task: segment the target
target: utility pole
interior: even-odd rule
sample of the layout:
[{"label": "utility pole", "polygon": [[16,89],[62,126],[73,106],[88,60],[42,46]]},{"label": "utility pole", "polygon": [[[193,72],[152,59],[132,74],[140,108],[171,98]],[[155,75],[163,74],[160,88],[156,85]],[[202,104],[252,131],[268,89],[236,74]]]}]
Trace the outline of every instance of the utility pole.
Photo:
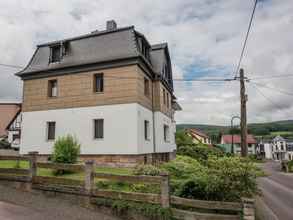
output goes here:
[{"label": "utility pole", "polygon": [[242,157],[246,157],[248,153],[247,144],[247,115],[246,108],[247,96],[245,93],[245,83],[244,70],[242,69],[240,69],[240,89],[241,107],[241,155]]}]

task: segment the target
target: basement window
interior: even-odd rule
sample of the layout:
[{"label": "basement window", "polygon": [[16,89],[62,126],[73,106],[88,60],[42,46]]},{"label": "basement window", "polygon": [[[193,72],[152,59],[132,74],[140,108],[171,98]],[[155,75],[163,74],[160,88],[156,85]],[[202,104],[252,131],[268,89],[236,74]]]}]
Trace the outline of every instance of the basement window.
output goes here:
[{"label": "basement window", "polygon": [[55,138],[55,132],[56,122],[50,121],[52,122],[47,122],[47,140],[54,140]]},{"label": "basement window", "polygon": [[100,139],[104,138],[104,119],[95,119],[94,122],[94,138],[96,139]]},{"label": "basement window", "polygon": [[164,140],[165,142],[169,142],[170,138],[169,130],[169,126],[168,125],[164,125]]},{"label": "basement window", "polygon": [[150,140],[150,124],[148,120],[144,120],[144,132],[145,140]]}]

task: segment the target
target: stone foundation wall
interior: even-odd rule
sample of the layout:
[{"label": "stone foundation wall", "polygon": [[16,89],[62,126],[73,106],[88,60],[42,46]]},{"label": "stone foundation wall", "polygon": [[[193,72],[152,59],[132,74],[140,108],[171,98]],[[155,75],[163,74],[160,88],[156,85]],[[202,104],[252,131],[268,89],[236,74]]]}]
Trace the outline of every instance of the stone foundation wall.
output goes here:
[{"label": "stone foundation wall", "polygon": [[[168,162],[176,157],[176,152],[169,152],[165,153],[144,154],[138,155],[80,155],[79,159],[82,161],[93,160],[97,166],[114,167],[134,167],[139,164],[159,164],[164,162]],[[38,155],[36,159],[40,162],[45,162],[49,160],[50,159],[50,155]]]}]

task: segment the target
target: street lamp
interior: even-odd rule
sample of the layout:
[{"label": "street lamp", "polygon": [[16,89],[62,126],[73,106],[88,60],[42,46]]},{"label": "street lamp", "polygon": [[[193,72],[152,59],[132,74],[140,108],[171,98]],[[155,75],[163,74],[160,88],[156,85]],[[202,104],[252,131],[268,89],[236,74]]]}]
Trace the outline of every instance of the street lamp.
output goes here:
[{"label": "street lamp", "polygon": [[231,150],[233,152],[230,152],[234,154],[234,142],[233,127],[233,120],[237,118],[237,119],[241,120],[242,119],[238,116],[233,116],[231,120],[231,133],[232,137]]}]

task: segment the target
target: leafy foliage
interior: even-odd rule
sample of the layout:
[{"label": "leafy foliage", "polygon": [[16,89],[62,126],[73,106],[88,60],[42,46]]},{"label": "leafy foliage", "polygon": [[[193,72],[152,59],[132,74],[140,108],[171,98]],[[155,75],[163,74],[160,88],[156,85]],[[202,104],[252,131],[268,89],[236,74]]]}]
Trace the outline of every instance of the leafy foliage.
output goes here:
[{"label": "leafy foliage", "polygon": [[158,167],[151,165],[140,165],[142,164],[138,165],[134,168],[133,173],[135,175],[146,175],[155,176],[160,175],[161,171]]},{"label": "leafy foliage", "polygon": [[250,197],[258,192],[257,188],[256,177],[258,175],[259,169],[249,160],[244,160],[238,157],[209,157],[205,164],[201,163],[195,159],[187,156],[178,156],[176,159],[166,164],[162,165],[162,169],[168,171],[171,177],[171,183],[172,193],[178,196],[194,199],[196,199],[226,201],[238,201],[242,196]]},{"label": "leafy foliage", "polygon": [[158,220],[156,219],[164,220],[168,220],[172,219],[172,215],[171,210],[167,208],[163,208],[159,205],[134,202],[122,200],[118,200],[106,199],[99,198],[95,199],[95,204],[102,206],[111,207],[116,214],[120,216],[124,216],[128,214],[130,212],[143,215],[144,216],[152,220]]},{"label": "leafy foliage", "polygon": [[200,162],[205,163],[210,156],[213,156],[220,157],[224,155],[223,151],[221,149],[214,147],[210,147],[203,145],[198,144],[200,145],[196,145],[182,146],[178,147],[178,149],[177,154],[180,155],[188,156],[198,160]]},{"label": "leafy foliage", "polygon": [[77,140],[77,139],[70,135],[66,135],[68,136],[60,137],[55,141],[54,148],[54,150],[52,158],[53,162],[60,163],[76,163],[79,155],[80,153],[80,145]]},{"label": "leafy foliage", "polygon": [[188,146],[193,145],[193,141],[191,137],[187,135],[186,134],[184,130],[182,130],[177,132],[176,131],[175,137],[177,146],[179,147],[180,146]]},{"label": "leafy foliage", "polygon": [[288,164],[289,172],[293,172],[293,160],[292,160],[288,162]]}]

